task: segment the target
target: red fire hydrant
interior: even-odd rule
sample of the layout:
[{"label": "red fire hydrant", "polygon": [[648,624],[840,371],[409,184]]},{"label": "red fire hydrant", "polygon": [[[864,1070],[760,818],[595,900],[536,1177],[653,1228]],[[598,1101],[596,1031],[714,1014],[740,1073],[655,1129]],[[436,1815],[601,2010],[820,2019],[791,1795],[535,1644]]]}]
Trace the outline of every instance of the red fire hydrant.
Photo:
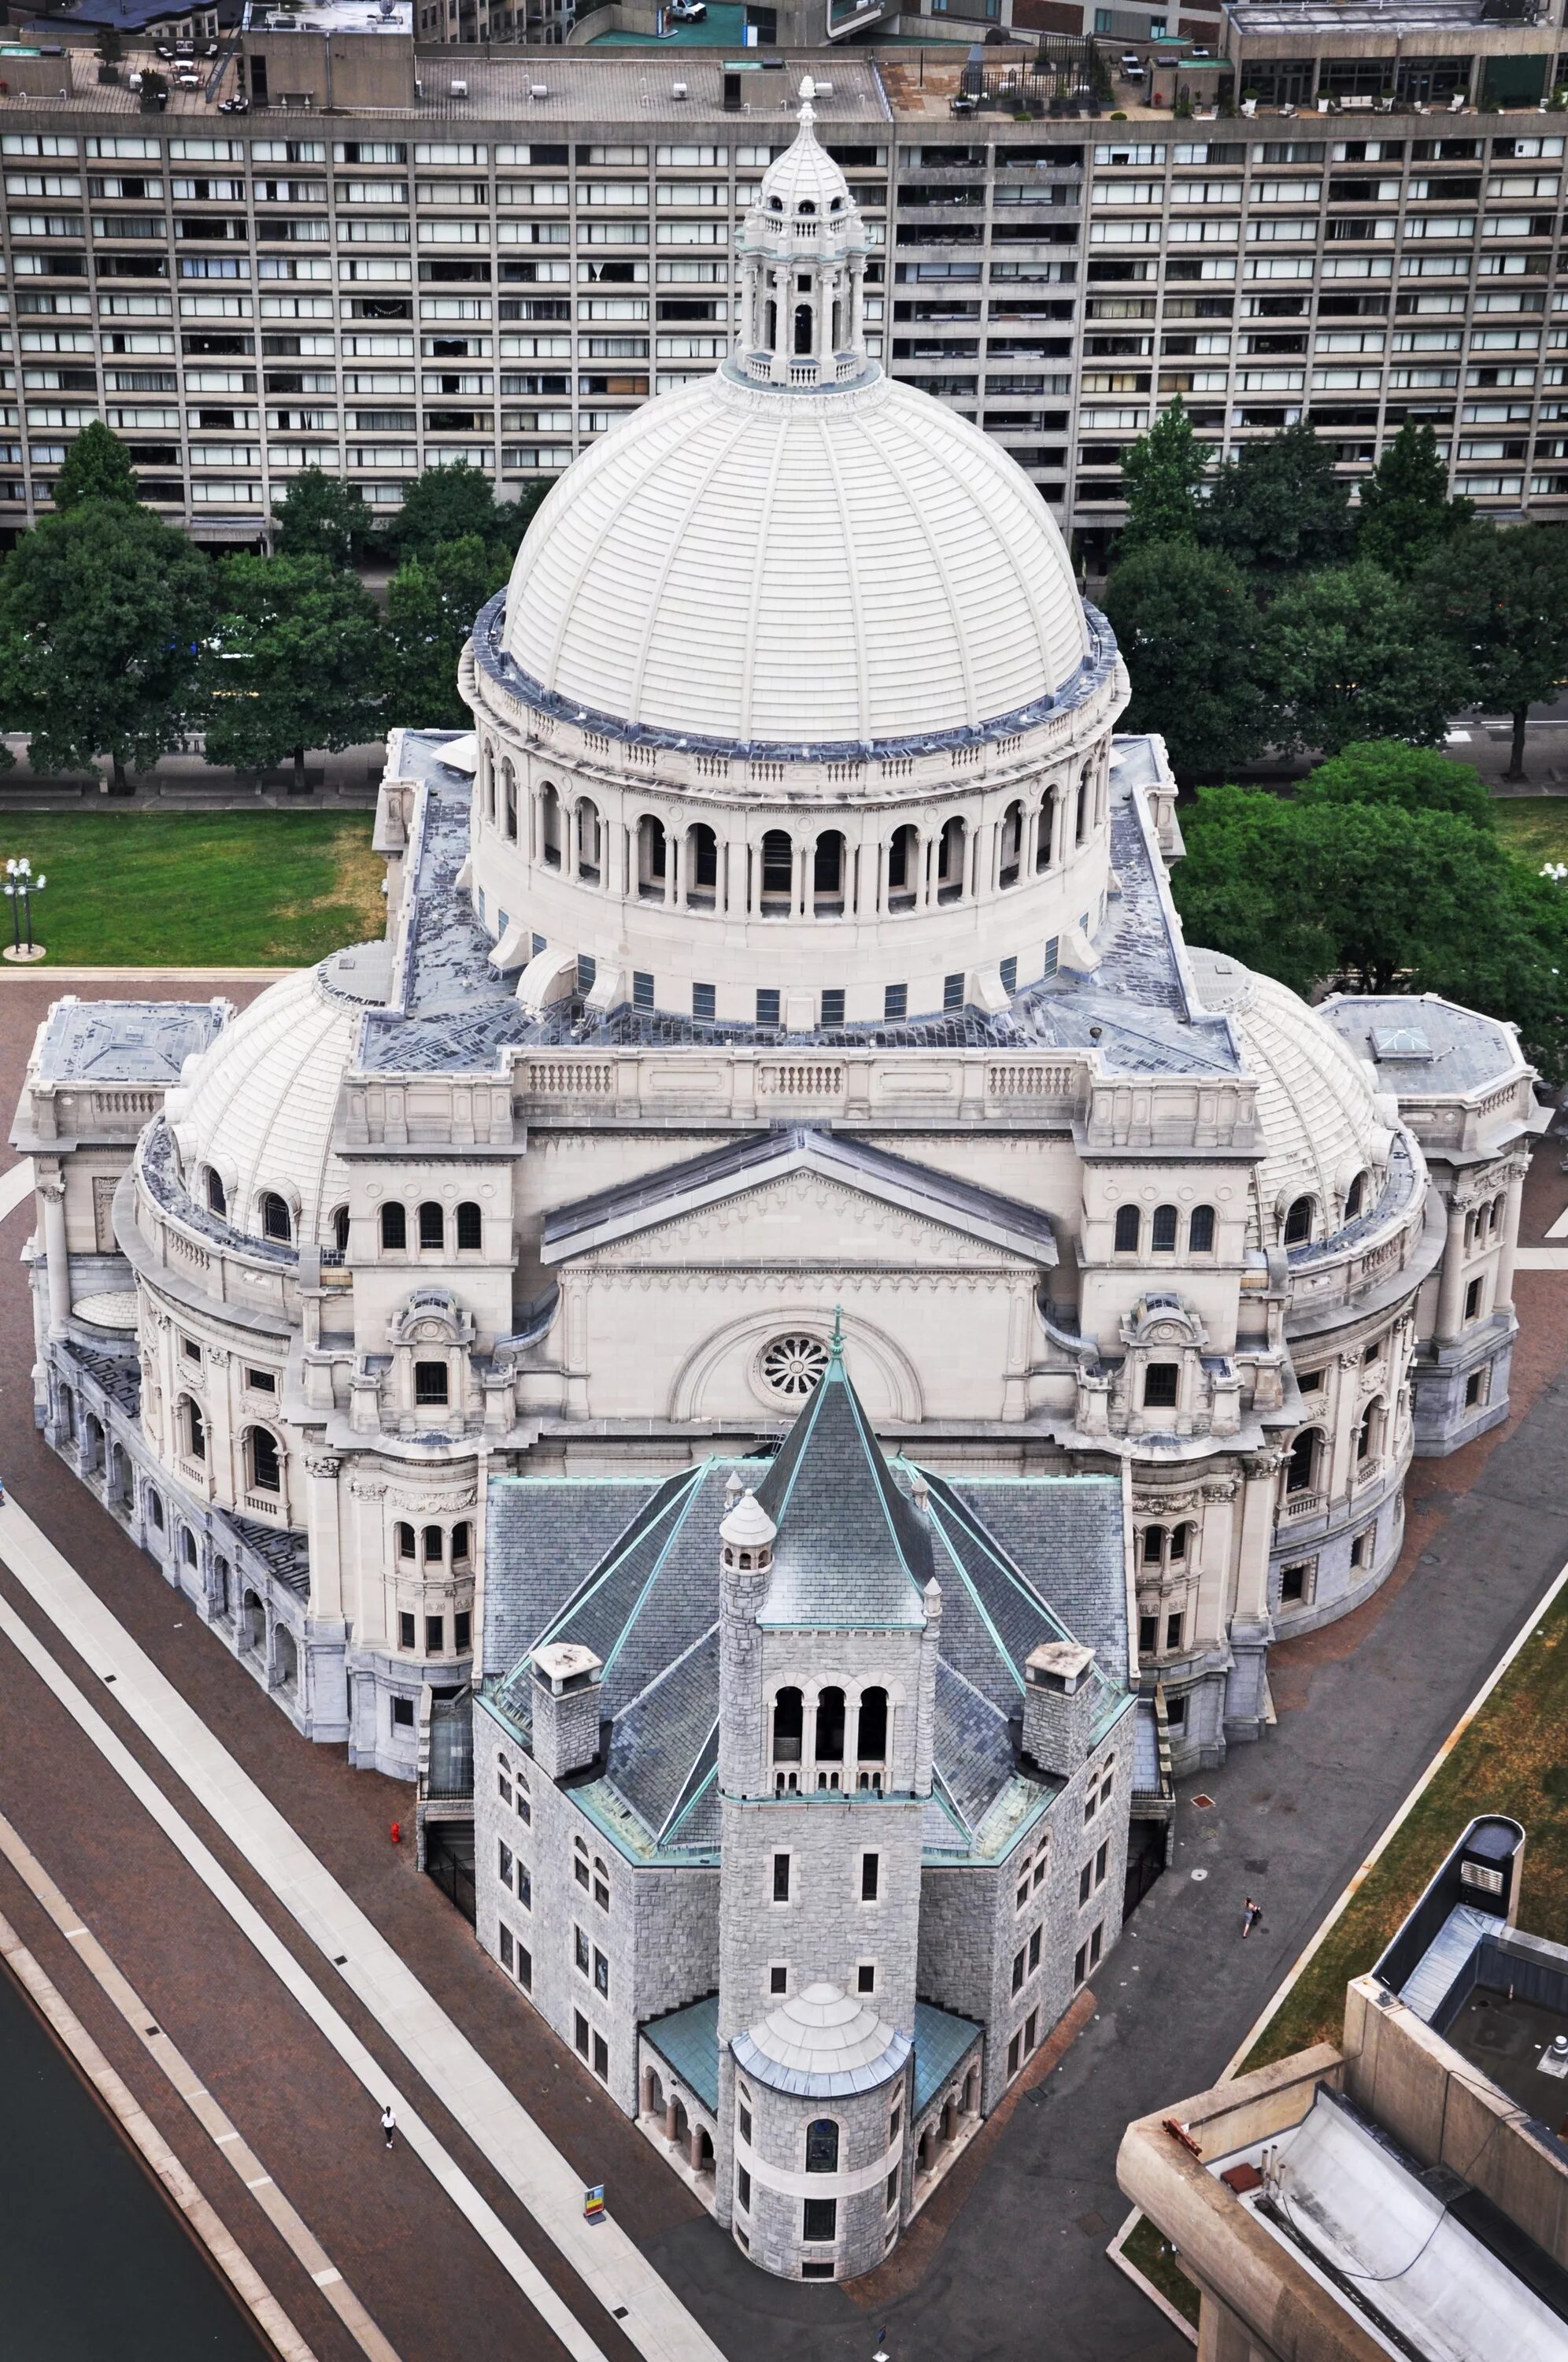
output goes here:
[{"label": "red fire hydrant", "polygon": [[390,1831],[391,1840],[394,1846],[401,1844],[401,1823],[394,1821],[391,1826]]}]

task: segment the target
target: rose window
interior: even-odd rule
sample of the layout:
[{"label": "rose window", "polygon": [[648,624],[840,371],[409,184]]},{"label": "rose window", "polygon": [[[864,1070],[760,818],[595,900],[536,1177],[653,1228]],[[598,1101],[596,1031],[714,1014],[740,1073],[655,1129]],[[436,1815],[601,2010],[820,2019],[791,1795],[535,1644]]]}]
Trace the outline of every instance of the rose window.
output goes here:
[{"label": "rose window", "polygon": [[804,1333],[778,1337],[763,1349],[758,1366],[762,1382],[769,1391],[788,1402],[801,1403],[813,1393],[828,1365],[828,1349],[820,1339]]}]

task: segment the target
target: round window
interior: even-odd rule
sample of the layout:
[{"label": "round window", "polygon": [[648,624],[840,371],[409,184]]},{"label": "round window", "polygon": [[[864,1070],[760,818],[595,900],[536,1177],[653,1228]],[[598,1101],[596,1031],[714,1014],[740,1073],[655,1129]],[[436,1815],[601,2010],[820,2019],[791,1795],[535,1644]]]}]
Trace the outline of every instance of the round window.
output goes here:
[{"label": "round window", "polygon": [[813,1393],[828,1364],[828,1348],[819,1338],[806,1334],[790,1334],[775,1339],[762,1351],[757,1367],[763,1384],[767,1390],[783,1400],[793,1403],[802,1402]]}]

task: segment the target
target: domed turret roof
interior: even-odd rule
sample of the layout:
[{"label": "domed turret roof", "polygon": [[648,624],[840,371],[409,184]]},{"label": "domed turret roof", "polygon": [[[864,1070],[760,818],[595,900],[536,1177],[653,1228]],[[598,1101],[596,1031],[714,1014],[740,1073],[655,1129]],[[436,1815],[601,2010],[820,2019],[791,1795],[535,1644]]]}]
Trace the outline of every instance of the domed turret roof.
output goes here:
[{"label": "domed turret roof", "polygon": [[340,1086],[353,1053],[367,985],[372,977],[384,978],[384,947],[372,945],[287,977],[259,995],[194,1063],[171,1100],[170,1115],[187,1185],[199,1197],[204,1189],[202,1168],[214,1169],[223,1182],[229,1220],[240,1230],[260,1232],[259,1199],[268,1191],[278,1192],[294,1210],[296,1237],[304,1242],[325,1243],[331,1212],[348,1197],[348,1173],[331,1147]]},{"label": "domed turret roof", "polygon": [[806,103],[801,110],[801,134],[768,168],[760,185],[760,202],[764,211],[811,212],[829,216],[853,209],[853,200],[843,171],[814,138],[814,114],[811,105],[812,87],[809,78],[801,85]]},{"label": "domed turret roof", "polygon": [[911,2047],[910,2037],[890,2028],[864,2000],[850,1996],[839,1985],[824,1981],[811,1983],[789,1997],[755,2027],[734,2036],[732,2046],[739,2066],[773,2088],[824,2097],[873,2090],[900,2070]]},{"label": "domed turret roof", "polygon": [[1259,1115],[1265,1144],[1258,1170],[1259,1198],[1264,1211],[1304,1194],[1315,1196],[1325,1208],[1331,1230],[1355,1174],[1386,1164],[1393,1137],[1379,1115],[1366,1072],[1331,1025],[1283,984],[1231,958],[1199,948],[1188,954],[1204,1008],[1230,1014],[1238,1032],[1245,1066],[1257,1077]]}]

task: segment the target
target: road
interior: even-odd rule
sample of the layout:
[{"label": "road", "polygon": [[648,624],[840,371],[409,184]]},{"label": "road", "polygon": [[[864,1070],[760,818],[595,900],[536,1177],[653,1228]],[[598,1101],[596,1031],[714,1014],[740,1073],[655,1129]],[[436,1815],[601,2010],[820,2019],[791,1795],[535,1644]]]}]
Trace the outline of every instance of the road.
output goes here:
[{"label": "road", "polygon": [[[1278,1728],[1184,1792],[1175,1870],[1155,1886],[1105,1965],[1083,2033],[977,2141],[888,2267],[851,2288],[778,2283],[756,2274],[477,1948],[469,1928],[388,1832],[408,1817],[408,1792],[307,1744],[32,1432],[28,1306],[16,1260],[32,1220],[28,1203],[0,1217],[0,1461],[26,1518],[0,1524],[0,1811],[54,1880],[402,2362],[697,2359],[712,2347],[744,2362],[863,2362],[881,2328],[896,2362],[1048,2354],[1052,2362],[1171,2362],[1190,2350],[1103,2257],[1121,2213],[1113,2157],[1127,2119],[1209,2083],[1333,1897],[1568,1551],[1568,1273],[1522,1274],[1515,1411],[1507,1429],[1412,1475],[1406,1557],[1380,1596],[1346,1621],[1275,1652]],[[366,2352],[301,2254],[200,2126],[149,2049],[9,1860],[0,1860],[0,1904],[323,2362],[352,2362]],[[28,976],[0,988],[0,1099],[10,1104],[50,980]],[[1568,1203],[1554,1143],[1539,1155],[1526,1190],[1526,1238],[1539,1245]],[[606,2180],[614,2227],[601,2248],[575,2213],[576,2187]],[[398,2094],[399,2143],[389,2157],[379,2133],[379,2084]],[[1264,1901],[1261,1933],[1239,1942],[1242,1889]]]}]

